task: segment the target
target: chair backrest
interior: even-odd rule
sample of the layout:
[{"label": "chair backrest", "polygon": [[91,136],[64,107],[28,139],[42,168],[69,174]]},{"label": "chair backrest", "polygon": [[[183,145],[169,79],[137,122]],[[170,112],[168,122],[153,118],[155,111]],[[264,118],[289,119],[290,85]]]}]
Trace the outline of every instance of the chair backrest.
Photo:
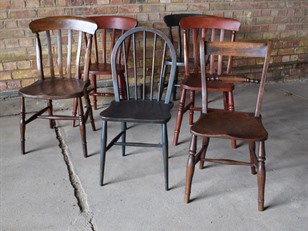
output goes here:
[{"label": "chair backrest", "polygon": [[[256,117],[260,116],[261,111],[261,107],[263,96],[266,78],[270,60],[272,45],[271,40],[265,43],[249,42],[209,42],[204,39],[200,39],[200,55],[201,71],[202,93],[202,112],[205,113],[207,112],[208,104],[208,97],[206,85],[207,81],[205,80],[221,81],[225,81],[229,83],[259,83],[259,87],[258,94],[256,102],[255,113],[254,111]],[[258,72],[250,77],[239,74],[234,74],[230,75],[226,74],[219,74],[209,75],[210,77],[208,79],[208,74],[206,70],[206,60],[208,56],[220,57],[222,58],[231,56],[236,57],[241,68],[240,73],[244,68],[245,65],[251,68],[252,64],[256,65],[255,70],[258,64],[262,64],[261,71]]]},{"label": "chair backrest", "polygon": [[[205,38],[209,41],[229,41],[234,42],[236,33],[240,27],[240,22],[237,20],[229,18],[217,17],[210,17],[199,16],[195,17],[187,17],[180,20],[180,26],[183,31],[184,56],[185,70],[185,75],[189,75],[191,68],[188,64],[191,57],[194,60],[193,73],[198,74],[199,72],[199,37]],[[220,59],[215,64],[213,57],[210,57],[209,64],[210,62],[210,74],[215,72],[222,73],[222,63]],[[230,73],[232,66],[232,56],[230,56],[227,65],[227,72]],[[217,64],[217,66],[214,65]]]},{"label": "chair backrest", "polygon": [[[120,101],[120,98],[118,82],[118,68],[121,68],[121,65],[117,65],[118,55],[123,56],[120,58],[125,69],[124,75],[125,77],[127,100],[155,100],[159,101],[163,100],[167,103],[169,103],[173,84],[176,66],[176,53],[173,45],[167,36],[162,32],[154,28],[146,27],[137,27],[128,31],[122,36],[118,40],[115,45],[111,55],[112,75],[115,97],[115,101]],[[169,75],[163,75],[163,69],[164,63],[167,58],[171,59],[172,63]],[[168,85],[166,92],[163,95],[165,79],[162,78],[166,78]],[[124,52],[130,42],[130,49],[128,53]]]},{"label": "chair backrest", "polygon": [[[84,79],[88,80],[88,74],[90,58],[91,54],[92,38],[97,28],[97,23],[85,18],[70,16],[54,16],[39,19],[32,21],[29,25],[32,32],[36,34],[36,45],[37,67],[39,79],[43,80],[46,74],[47,75],[53,78],[57,77],[77,78],[81,77],[80,72],[83,71],[84,75]],[[84,36],[87,36],[87,44],[86,49],[83,49],[82,42]],[[84,70],[79,70],[81,65],[84,65]]]},{"label": "chair backrest", "polygon": [[118,38],[122,35],[127,31],[134,28],[138,25],[138,21],[133,18],[122,16],[118,16],[93,16],[88,18],[96,22],[98,26],[98,30],[95,34],[93,43],[94,47],[93,51],[94,53],[95,63],[105,63],[110,62],[109,59],[113,48]]},{"label": "chair backrest", "polygon": [[168,28],[169,38],[176,48],[177,53],[177,57],[181,59],[182,57],[183,59],[182,52],[182,36],[180,27],[179,23],[181,19],[187,17],[204,16],[206,16],[202,14],[185,13],[181,14],[172,14],[164,16],[163,20]]}]

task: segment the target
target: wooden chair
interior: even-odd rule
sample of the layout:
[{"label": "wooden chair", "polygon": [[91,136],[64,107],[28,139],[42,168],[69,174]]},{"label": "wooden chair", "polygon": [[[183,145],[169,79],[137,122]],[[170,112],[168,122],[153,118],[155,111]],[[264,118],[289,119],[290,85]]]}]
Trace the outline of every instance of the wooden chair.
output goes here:
[{"label": "wooden chair", "polygon": [[[265,167],[265,140],[267,140],[268,134],[262,123],[261,116],[261,107],[268,68],[270,60],[271,50],[272,45],[271,41],[264,43],[240,42],[206,42],[204,39],[200,44],[201,77],[202,85],[202,112],[199,118],[191,127],[191,138],[186,173],[185,202],[189,203],[190,197],[192,180],[196,163],[199,162],[199,168],[202,169],[205,161],[223,164],[240,165],[247,165],[251,167],[251,174],[257,174],[258,190],[258,209],[263,212],[264,208]],[[212,109],[208,108],[208,86],[209,80],[222,82],[243,83],[259,83],[259,88],[254,112],[231,111],[219,109]],[[223,58],[223,56],[242,57],[240,67],[243,68],[245,64],[250,65],[254,62],[264,62],[260,72],[255,75],[260,75],[260,79],[256,77],[252,78],[235,74],[233,75],[207,75],[205,64],[205,57],[207,56]],[[226,159],[216,159],[206,158],[206,152],[209,144],[210,138],[233,139],[245,141],[249,143],[249,151],[250,161],[248,162]],[[197,151],[197,138],[202,137],[202,144]],[[258,148],[258,152],[257,156],[255,149],[257,143]],[[253,58],[252,62],[249,61]]]},{"label": "wooden chair", "polygon": [[[195,91],[201,91],[201,85],[199,65],[199,47],[198,43],[199,37],[204,37],[211,41],[235,41],[235,35],[240,26],[240,22],[237,20],[229,18],[215,17],[203,17],[200,16],[196,17],[188,17],[184,18],[180,21],[180,25],[184,33],[184,40],[183,38],[184,48],[185,76],[181,86],[182,88],[174,133],[173,144],[177,146],[183,117],[185,112],[189,111],[189,124],[193,125],[193,119],[194,111],[201,111],[201,106],[195,106]],[[208,87],[210,92],[223,92],[224,108],[227,110],[234,111],[233,94],[234,85],[232,83],[210,82]],[[218,74],[222,73],[223,63],[219,61],[215,67],[213,59],[208,59],[211,67],[210,71],[213,73],[217,72]],[[227,65],[227,73],[231,73],[232,63],[232,58],[230,55]],[[191,69],[189,62],[191,57],[194,57],[194,64]],[[189,91],[189,103],[186,104],[186,95]],[[232,140],[232,147],[236,148],[236,142]]]},{"label": "wooden chair", "polygon": [[[91,89],[90,95],[93,96],[93,107],[96,111],[97,107],[97,96],[106,96],[104,97],[112,96],[113,98],[113,93],[103,92],[97,92],[97,75],[104,75],[111,76],[111,72],[110,57],[112,50],[118,38],[122,35],[127,31],[137,26],[138,22],[136,19],[128,17],[115,15],[113,16],[93,16],[88,18],[96,22],[98,26],[98,29],[94,36],[93,44],[94,46],[93,52],[94,54],[94,59],[91,63],[89,72],[92,90]],[[123,74],[123,69],[119,68],[119,81],[121,81]],[[120,91],[122,91],[126,84],[122,83],[119,87],[120,87]],[[121,92],[122,95],[126,94]]]},{"label": "wooden chair", "polygon": [[[55,120],[78,120],[79,122],[84,157],[87,157],[86,129],[85,124],[89,116],[90,118],[92,129],[95,130],[95,126],[89,97],[87,88],[90,84],[88,77],[92,42],[92,38],[97,28],[96,23],[91,20],[79,17],[67,16],[57,16],[55,17],[48,17],[32,21],[29,26],[31,30],[36,36],[36,48],[37,60],[38,80],[34,83],[19,90],[19,94],[21,98],[20,128],[21,140],[21,152],[25,155],[25,133],[26,125],[38,118],[47,119],[50,121],[50,128],[56,127]],[[58,100],[71,99],[76,98],[79,104],[77,116],[71,116],[58,114],[54,114],[52,100]],[[33,115],[26,119],[25,98],[47,101],[47,106]],[[87,36],[87,46],[86,50],[82,48],[82,40],[85,33]],[[80,69],[81,63],[83,66],[83,79],[80,78]],[[82,101],[83,96],[86,104],[86,112],[84,112]],[[43,115],[46,111],[48,115]],[[72,60],[76,61],[74,64]]]},{"label": "wooden chair", "polygon": [[[169,36],[169,37],[171,41],[174,45],[176,49],[177,57],[177,65],[174,83],[173,92],[173,100],[176,100],[177,88],[181,86],[178,81],[179,67],[184,67],[183,47],[182,46],[182,35],[179,23],[182,18],[187,17],[202,16],[203,14],[184,13],[182,14],[172,14],[164,16],[163,20],[168,28]],[[171,65],[171,63],[169,59],[167,59],[164,64],[164,73],[167,71],[167,67]],[[188,63],[192,66],[193,65],[193,61],[192,61]]]},{"label": "wooden chair", "polygon": [[[119,39],[115,45],[111,56],[112,74],[115,99],[108,108],[100,113],[102,121],[101,144],[101,174],[100,184],[103,185],[106,152],[114,145],[122,145],[122,155],[125,156],[125,152],[126,146],[157,147],[162,148],[165,180],[165,189],[168,190],[168,147],[167,124],[171,117],[170,111],[173,105],[170,101],[175,72],[176,66],[176,52],[171,42],[165,34],[155,28],[143,27],[137,27],[127,32]],[[161,126],[162,132],[162,139],[161,143],[154,143],[149,133],[149,143],[126,140],[126,134],[128,130],[127,123],[136,124],[155,124]],[[121,100],[117,79],[118,67],[116,60],[120,54],[122,62],[125,66],[125,71],[126,95],[125,99]],[[107,142],[107,127],[107,123],[111,121],[121,123],[121,128],[120,133]],[[172,63],[170,72],[167,78],[169,82],[166,92],[161,93],[164,89],[164,81],[162,73],[164,61],[167,57],[171,57]],[[127,45],[127,41],[131,43],[128,55],[124,52]],[[144,131],[145,135],[147,131]]]}]

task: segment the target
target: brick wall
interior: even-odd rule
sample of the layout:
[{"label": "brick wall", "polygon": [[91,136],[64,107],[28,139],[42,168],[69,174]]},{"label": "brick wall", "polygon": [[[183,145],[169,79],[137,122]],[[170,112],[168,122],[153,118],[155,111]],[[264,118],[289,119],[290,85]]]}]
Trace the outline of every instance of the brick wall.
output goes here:
[{"label": "brick wall", "polygon": [[37,18],[54,15],[76,15],[80,16],[110,14],[114,14],[130,16],[138,19],[140,25],[152,26],[164,30],[166,29],[162,19],[164,15],[172,13],[202,13],[235,18],[241,21],[241,28],[236,40],[263,40],[272,39],[274,43],[269,79],[271,81],[299,80],[308,77],[308,0],[301,0],[232,0],[210,0],[206,1],[194,0],[0,0],[0,50],[0,92],[11,92],[32,83],[36,79],[34,42],[34,38],[28,27],[30,21]]}]

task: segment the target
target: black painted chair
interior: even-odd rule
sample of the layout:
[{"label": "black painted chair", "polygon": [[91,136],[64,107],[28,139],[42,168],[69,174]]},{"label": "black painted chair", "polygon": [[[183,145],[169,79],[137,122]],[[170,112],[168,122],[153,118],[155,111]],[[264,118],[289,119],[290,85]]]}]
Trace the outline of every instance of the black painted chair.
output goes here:
[{"label": "black painted chair", "polygon": [[[171,117],[170,111],[173,105],[170,101],[176,66],[176,53],[173,45],[166,35],[157,29],[146,27],[137,27],[127,32],[121,36],[115,45],[111,57],[112,75],[115,99],[108,108],[100,113],[102,121],[101,144],[101,175],[100,184],[103,185],[106,153],[113,145],[118,145],[122,146],[122,155],[125,156],[126,146],[157,147],[161,148],[163,157],[165,181],[165,189],[168,190],[168,147],[167,124]],[[151,134],[146,134],[148,131],[143,131],[145,136],[149,138],[150,143],[146,143],[126,140],[126,133],[135,127],[128,128],[127,123],[134,124],[155,124],[161,126],[162,132],[162,138],[161,143],[152,143]],[[118,69],[117,60],[121,60],[125,68],[126,98],[121,100],[117,78]],[[111,141],[107,140],[107,134],[112,135],[107,132],[108,122],[118,122],[121,126],[121,130]],[[172,62],[171,69],[167,78],[169,80],[167,90],[164,86],[165,79],[162,73],[165,59],[171,57]],[[127,56],[126,52],[127,43],[130,43],[130,49]]]}]

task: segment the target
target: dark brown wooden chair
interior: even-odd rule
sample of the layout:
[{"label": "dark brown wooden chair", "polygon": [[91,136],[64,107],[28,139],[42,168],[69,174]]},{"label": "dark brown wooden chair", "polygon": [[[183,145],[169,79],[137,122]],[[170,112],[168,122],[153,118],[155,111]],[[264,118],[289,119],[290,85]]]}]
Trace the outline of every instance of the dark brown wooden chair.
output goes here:
[{"label": "dark brown wooden chair", "polygon": [[[196,163],[200,162],[198,167],[202,170],[205,161],[223,164],[240,165],[246,165],[251,167],[251,174],[257,174],[258,190],[258,210],[264,211],[265,166],[265,140],[267,140],[268,134],[262,123],[261,116],[261,106],[263,98],[265,83],[270,60],[272,41],[265,43],[237,42],[207,42],[203,40],[200,44],[201,77],[202,83],[202,112],[198,120],[192,125],[190,130],[192,135],[190,145],[186,173],[185,202],[189,203],[190,197],[192,180]],[[259,85],[254,112],[231,111],[220,109],[212,109],[208,108],[208,83],[211,81],[234,83],[259,83]],[[206,71],[205,60],[207,56],[216,57],[222,59],[226,56],[231,56],[236,57],[242,57],[240,67],[243,69],[245,65],[257,64],[263,62],[263,66],[254,78],[238,75],[215,75],[217,74],[208,75]],[[209,144],[210,138],[233,139],[248,142],[250,161],[248,162],[226,159],[212,159],[206,157],[206,152]],[[202,145],[197,149],[197,138],[202,137]],[[255,150],[256,144],[258,147],[258,155]],[[260,74],[260,78],[256,77]]]},{"label": "dark brown wooden chair", "polygon": [[[201,111],[201,107],[195,105],[195,91],[201,91],[201,85],[199,65],[199,47],[198,42],[200,37],[206,38],[210,41],[235,41],[235,35],[240,26],[240,22],[237,20],[229,18],[200,16],[195,17],[188,17],[181,19],[180,24],[181,27],[184,32],[184,40],[183,38],[184,48],[185,76],[181,86],[182,88],[175,128],[174,132],[173,145],[177,145],[179,137],[183,116],[185,112],[189,111],[189,125],[193,125],[193,119],[194,111]],[[211,92],[223,92],[224,108],[227,110],[234,111],[233,94],[234,85],[232,83],[210,82],[208,87]],[[217,72],[218,74],[222,73],[223,64],[220,60],[215,67],[214,61],[211,57],[208,61],[211,67],[210,69],[211,73]],[[230,56],[227,64],[226,65],[227,73],[231,73],[232,63],[232,57]],[[194,64],[192,68],[189,63],[193,56]],[[186,96],[189,91],[189,103],[186,104]],[[236,148],[236,142],[232,140],[232,147]]]},{"label": "dark brown wooden chair", "polygon": [[[204,16],[206,16],[202,14],[185,13],[181,14],[172,14],[164,16],[163,20],[168,28],[169,37],[171,41],[174,45],[176,49],[177,57],[177,65],[174,83],[173,92],[173,100],[176,100],[177,88],[181,86],[178,81],[179,67],[184,67],[183,47],[182,46],[182,31],[179,25],[180,20],[185,17]],[[164,73],[167,71],[167,67],[171,65],[171,63],[169,59],[165,60]],[[193,61],[188,62],[191,66],[193,65]]]},{"label": "dark brown wooden chair", "polygon": [[[96,22],[98,26],[98,30],[95,32],[93,43],[94,47],[93,51],[94,55],[94,60],[91,60],[90,71],[89,69],[92,91],[91,89],[90,95],[93,96],[93,107],[96,111],[97,107],[97,96],[113,97],[113,93],[103,92],[98,92],[97,87],[97,76],[102,75],[106,76],[110,81],[111,77],[111,73],[110,56],[113,48],[118,38],[122,35],[127,31],[137,26],[138,22],[136,19],[128,17],[115,15],[113,16],[93,16],[88,18]],[[119,79],[120,83],[123,75],[123,69],[119,68]],[[125,88],[125,84],[123,83],[119,86],[121,91]],[[125,91],[124,93],[121,92],[121,94],[125,95]]]},{"label": "dark brown wooden chair", "polygon": [[[125,152],[126,146],[157,147],[162,148],[165,180],[165,189],[168,190],[168,147],[167,124],[171,117],[170,111],[173,105],[170,101],[176,66],[176,52],[171,42],[165,34],[155,28],[143,27],[137,27],[127,32],[119,39],[115,45],[111,56],[112,74],[115,99],[108,108],[100,113],[102,121],[101,146],[101,161],[100,184],[103,185],[106,153],[113,145],[122,145],[122,155],[125,156]],[[161,126],[162,132],[162,139],[161,143],[154,143],[149,133],[149,143],[140,142],[133,140],[126,140],[126,134],[129,129],[133,129],[134,127],[127,128],[127,123],[143,125],[144,124],[152,124]],[[116,61],[121,54],[121,60],[125,67],[126,98],[121,100],[118,84],[117,75],[119,66]],[[112,135],[106,131],[108,122],[117,122],[121,124],[121,129],[119,134],[115,135],[112,139],[107,141],[107,134]],[[165,80],[162,72],[165,59],[171,57],[172,61],[171,70],[166,78],[170,81],[165,91],[164,84]],[[127,42],[131,43],[129,52],[125,53]],[[145,136],[148,131],[143,131]]]},{"label": "dark brown wooden chair", "polygon": [[[97,24],[91,20],[79,17],[67,16],[58,16],[54,17],[48,17],[32,21],[29,26],[31,30],[36,36],[36,48],[37,60],[38,80],[34,83],[19,90],[19,94],[21,98],[20,128],[21,140],[21,152],[25,155],[25,133],[26,125],[38,118],[47,119],[50,121],[50,127],[53,128],[56,126],[55,120],[78,120],[79,124],[84,157],[87,157],[86,129],[85,124],[89,116],[90,118],[92,129],[95,130],[95,126],[89,97],[87,87],[91,84],[88,77],[92,42],[92,38],[97,28]],[[71,116],[60,114],[54,114],[52,101],[76,98],[79,104],[77,116]],[[37,103],[33,100],[43,100],[47,101],[47,106],[33,115],[26,119],[25,98],[33,99],[32,103]],[[87,47],[85,50],[81,44],[85,33],[87,36]],[[82,101],[83,96],[86,104],[86,111],[84,112]],[[81,70],[84,74],[81,80]],[[80,70],[81,64],[85,69]],[[47,115],[43,114],[47,111]]]}]

